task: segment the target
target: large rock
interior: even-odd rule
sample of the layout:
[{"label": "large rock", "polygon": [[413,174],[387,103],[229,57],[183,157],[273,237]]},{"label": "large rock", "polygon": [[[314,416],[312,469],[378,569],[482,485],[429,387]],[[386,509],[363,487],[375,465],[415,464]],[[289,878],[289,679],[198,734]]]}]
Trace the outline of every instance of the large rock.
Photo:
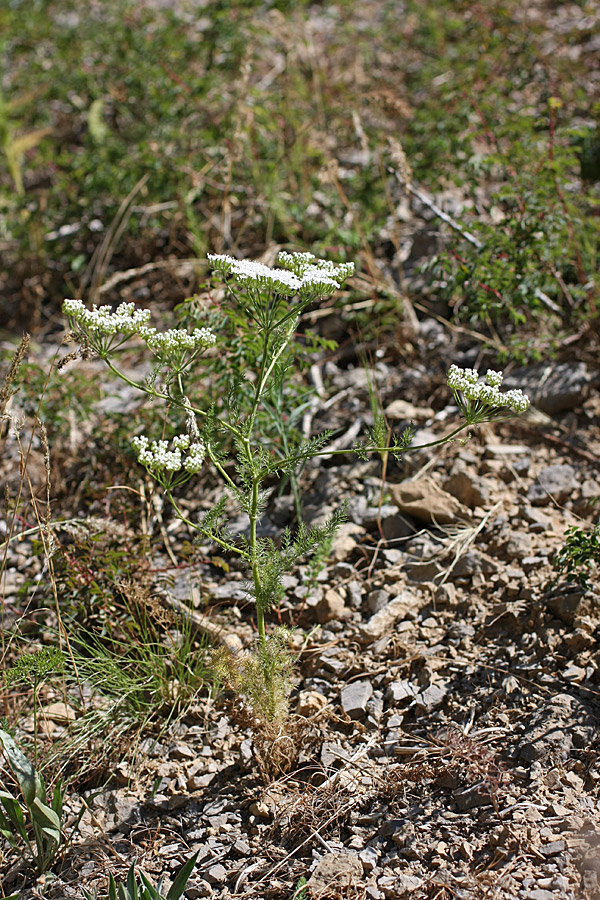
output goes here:
[{"label": "large rock", "polygon": [[401,512],[427,523],[442,524],[454,524],[460,521],[473,522],[470,510],[449,493],[443,490],[429,477],[425,477],[415,480],[389,486],[392,499]]},{"label": "large rock", "polygon": [[527,394],[534,407],[549,415],[554,415],[562,411],[574,409],[582,405],[587,395],[591,376],[584,362],[574,363],[567,362],[558,364],[552,363],[541,363],[515,370],[504,379],[503,388],[511,389],[520,388]]}]

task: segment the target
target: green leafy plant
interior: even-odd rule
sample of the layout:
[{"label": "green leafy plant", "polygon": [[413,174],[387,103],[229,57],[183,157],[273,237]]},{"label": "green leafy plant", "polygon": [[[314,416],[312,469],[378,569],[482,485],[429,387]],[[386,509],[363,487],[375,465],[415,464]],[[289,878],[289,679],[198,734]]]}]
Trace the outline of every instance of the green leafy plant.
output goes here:
[{"label": "green leafy plant", "polygon": [[[155,886],[143,871],[139,870],[139,881],[136,875],[135,864],[132,864],[128,872],[126,882],[117,884],[111,872],[109,876],[108,893],[105,900],[180,900],[184,892],[189,878],[196,863],[197,857],[197,852],[181,867],[170,888],[166,894],[162,893],[163,877]],[[86,900],[100,900],[96,892],[91,892],[83,888],[83,895]]]},{"label": "green leafy plant", "polygon": [[0,745],[22,796],[22,803],[7,790],[0,790],[0,835],[27,860],[33,863],[38,874],[44,873],[51,865],[62,843],[62,815],[64,787],[58,782],[49,801],[44,780],[7,732],[0,729]]},{"label": "green leafy plant", "polygon": [[[226,399],[207,408],[190,400],[187,384],[190,371],[198,369],[203,354],[217,342],[217,336],[207,327],[196,327],[191,333],[177,328],[161,333],[148,325],[150,312],[125,303],[113,313],[109,306],[87,310],[80,300],[66,300],[63,308],[85,351],[97,353],[116,376],[152,397],[165,401],[186,418],[185,431],[167,439],[150,441],[145,434],[131,440],[139,461],[163,490],[179,518],[194,531],[244,562],[251,577],[247,590],[255,605],[258,638],[256,660],[245,672],[264,718],[270,722],[283,708],[277,695],[288,665],[281,651],[281,632],[275,635],[270,649],[265,617],[281,600],[284,575],[302,558],[309,558],[329,541],[346,515],[343,504],[323,525],[308,525],[300,521],[294,534],[285,528],[279,541],[260,535],[259,528],[272,484],[295,474],[311,458],[354,450],[360,455],[390,453],[398,458],[411,447],[414,431],[411,427],[389,441],[379,422],[367,441],[345,450],[326,450],[333,432],[327,431],[309,438],[293,437],[283,450],[277,434],[265,429],[261,411],[273,404],[273,393],[285,399],[285,386],[298,364],[289,351],[302,313],[312,303],[332,295],[352,272],[354,266],[316,259],[311,253],[279,254],[280,269],[221,255],[209,255],[209,260],[225,282],[229,302],[233,305],[247,345],[258,336],[259,349],[248,355],[244,381],[236,377]],[[453,368],[448,379],[466,419],[452,433],[425,446],[441,445],[470,425],[509,416],[528,407],[528,401],[519,390],[500,394],[501,373],[488,373],[485,384],[478,384],[478,372]],[[178,502],[177,492],[201,471],[207,458],[223,484],[223,497],[199,521],[188,518]],[[112,358],[134,335],[142,340],[155,357],[155,366],[145,381],[136,382],[116,366]],[[226,525],[231,504],[247,517],[247,533],[235,538]],[[230,350],[225,342],[217,351],[226,359]],[[243,400],[237,403],[238,388]]]},{"label": "green leafy plant", "polygon": [[37,765],[38,759],[38,707],[40,687],[51,675],[63,673],[65,656],[58,648],[43,648],[42,650],[23,654],[18,657],[14,666],[6,670],[4,678],[7,685],[19,682],[25,682],[31,686],[33,695],[34,752],[34,764]]},{"label": "green leafy plant", "polygon": [[593,570],[600,565],[600,524],[596,524],[590,529],[573,526],[567,530],[564,545],[557,553],[554,560],[554,567],[558,574],[556,579],[565,578],[570,581],[575,581],[585,590],[590,590],[589,578]]}]

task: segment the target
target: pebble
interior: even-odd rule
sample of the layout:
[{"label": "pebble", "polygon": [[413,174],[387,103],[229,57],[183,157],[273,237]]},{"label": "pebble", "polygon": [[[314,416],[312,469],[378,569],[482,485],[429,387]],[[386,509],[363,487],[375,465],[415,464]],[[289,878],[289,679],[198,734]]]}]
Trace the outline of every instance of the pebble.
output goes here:
[{"label": "pebble", "polygon": [[211,884],[221,884],[227,880],[227,869],[221,864],[216,864],[208,868],[208,869],[205,873],[206,880]]}]

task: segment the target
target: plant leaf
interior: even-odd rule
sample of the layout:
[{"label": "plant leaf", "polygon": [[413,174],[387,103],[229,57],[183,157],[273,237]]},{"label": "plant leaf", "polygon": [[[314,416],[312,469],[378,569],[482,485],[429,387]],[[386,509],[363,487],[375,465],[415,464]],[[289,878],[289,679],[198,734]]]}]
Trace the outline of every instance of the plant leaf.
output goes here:
[{"label": "plant leaf", "polygon": [[166,900],[179,900],[185,889],[188,880],[197,860],[198,852],[197,852],[181,867],[167,895]]},{"label": "plant leaf", "polygon": [[60,820],[57,814],[53,809],[36,797],[31,807],[31,812],[34,823],[44,829],[48,829],[56,831],[60,834],[61,828]]},{"label": "plant leaf", "polygon": [[143,893],[144,900],[163,900],[161,895],[143,871],[140,870],[140,877],[144,887],[144,895]]},{"label": "plant leaf", "polygon": [[[10,821],[24,840],[28,841],[23,812],[19,803],[12,795],[6,792],[0,792],[0,804],[3,806]],[[10,827],[8,821],[6,826]]]},{"label": "plant leaf", "polygon": [[5,731],[0,728],[0,741],[12,772],[17,780],[27,806],[31,808],[35,798],[44,796],[43,782],[31,763],[18,747],[11,736]]},{"label": "plant leaf", "polygon": [[135,876],[135,867],[133,863],[128,870],[127,881],[127,891],[129,900],[139,900],[138,893],[138,888]]}]

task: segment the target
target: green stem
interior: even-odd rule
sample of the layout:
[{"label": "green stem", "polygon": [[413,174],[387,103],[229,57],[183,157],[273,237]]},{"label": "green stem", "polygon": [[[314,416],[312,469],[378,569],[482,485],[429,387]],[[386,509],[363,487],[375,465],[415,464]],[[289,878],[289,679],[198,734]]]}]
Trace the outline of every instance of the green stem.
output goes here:
[{"label": "green stem", "polygon": [[[244,559],[249,560],[248,554],[242,549],[222,539],[211,533],[207,535],[210,539],[229,552],[236,553]],[[171,493],[167,492],[167,497],[179,519],[189,526],[192,530],[204,533],[197,523],[195,523],[188,519],[178,506],[176,501]]]},{"label": "green stem", "polygon": [[[473,427],[469,423],[464,423],[456,429],[438,440],[420,445],[407,447],[404,452],[409,452],[439,445],[445,443],[453,438],[466,428]],[[287,464],[302,461],[308,458],[303,455],[299,455],[290,457],[282,461],[275,462],[267,467],[263,473],[263,478],[280,468],[283,461]],[[352,447],[335,450],[330,450],[324,449],[311,454],[311,458],[323,456],[332,456],[346,454],[350,452],[354,452]],[[369,447],[365,448],[366,452],[383,454],[398,451],[398,448],[391,446],[389,447]]]},{"label": "green stem", "polygon": [[33,685],[33,717],[34,739],[34,765],[37,769],[38,755],[38,713],[37,709],[38,697],[38,690],[39,684],[36,678]]}]

